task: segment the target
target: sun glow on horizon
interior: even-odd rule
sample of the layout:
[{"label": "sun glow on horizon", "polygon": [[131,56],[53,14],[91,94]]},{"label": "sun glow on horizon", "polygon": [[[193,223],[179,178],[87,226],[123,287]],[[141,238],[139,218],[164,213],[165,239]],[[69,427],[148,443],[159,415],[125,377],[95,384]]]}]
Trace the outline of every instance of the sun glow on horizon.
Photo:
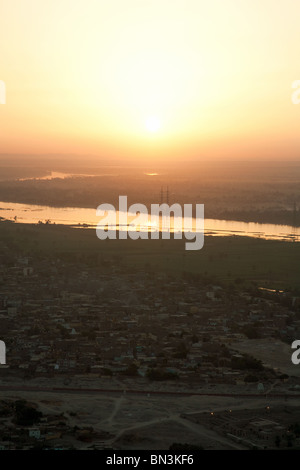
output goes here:
[{"label": "sun glow on horizon", "polygon": [[149,116],[146,120],[146,128],[149,132],[154,133],[158,132],[161,128],[161,123],[160,119],[156,116]]},{"label": "sun glow on horizon", "polygon": [[259,158],[269,156],[298,158],[300,141],[299,124],[300,106],[291,106],[292,82],[299,78],[295,58],[299,56],[299,27],[300,3],[293,0],[278,0],[275,8],[273,0],[234,0],[203,2],[196,0],[110,0],[91,0],[87,3],[83,0],[26,0],[6,1],[0,17],[1,36],[6,39],[1,51],[1,79],[6,83],[6,104],[0,106],[1,135],[1,151],[9,153],[71,153],[106,155],[110,157],[172,159],[187,156],[191,158]]}]

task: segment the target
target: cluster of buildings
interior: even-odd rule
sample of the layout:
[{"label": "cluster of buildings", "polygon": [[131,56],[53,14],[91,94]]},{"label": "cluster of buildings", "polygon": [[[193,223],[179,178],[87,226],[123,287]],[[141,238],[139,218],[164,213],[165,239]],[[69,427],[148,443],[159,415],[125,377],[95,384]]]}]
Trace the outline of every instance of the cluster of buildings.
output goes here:
[{"label": "cluster of buildings", "polygon": [[228,438],[234,442],[252,450],[260,450],[274,448],[286,448],[295,447],[299,448],[300,442],[298,425],[290,425],[290,414],[294,414],[294,420],[299,419],[299,415],[295,410],[285,406],[266,406],[258,411],[249,410],[234,410],[230,409],[219,411],[215,411],[182,415],[183,418],[206,427]]},{"label": "cluster of buildings", "polygon": [[[33,449],[38,450],[69,450],[76,449],[79,444],[81,448],[94,449],[102,449],[107,448],[113,435],[106,431],[97,431],[91,426],[84,426],[80,427],[72,424],[72,413],[47,414],[37,413],[42,416],[33,418],[34,415],[35,405],[25,401],[0,400],[0,450],[29,450]],[[24,411],[22,415],[16,411],[21,402],[23,402]]]},{"label": "cluster of buildings", "polygon": [[179,278],[133,269],[121,265],[116,261],[107,266],[100,262],[91,265],[83,260],[67,260],[49,256],[47,257],[18,257],[0,262],[0,310],[1,338],[6,344],[6,366],[0,366],[0,376],[11,375],[27,378],[42,376],[66,375],[70,377],[80,374],[103,376],[117,376],[156,377],[150,371],[163,371],[170,377],[189,383],[242,383],[247,376],[249,381],[267,381],[275,376],[273,371],[237,352],[231,345],[249,338],[278,338],[290,342],[300,336],[299,300],[283,293],[275,293],[257,289],[244,289],[239,285],[228,287],[213,285],[196,278],[191,279]]}]

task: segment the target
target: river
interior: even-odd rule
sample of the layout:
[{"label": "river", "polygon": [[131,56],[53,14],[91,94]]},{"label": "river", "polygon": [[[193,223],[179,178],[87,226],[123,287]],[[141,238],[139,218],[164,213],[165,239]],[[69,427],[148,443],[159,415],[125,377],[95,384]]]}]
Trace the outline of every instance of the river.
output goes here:
[{"label": "river", "polygon": [[[40,222],[45,223],[45,222],[72,226],[84,228],[95,228],[101,222],[101,218],[96,215],[96,209],[71,207],[51,207],[38,205],[0,202],[0,217],[18,223],[23,223],[36,224]],[[292,226],[285,225],[267,224],[226,220],[210,219],[204,219],[204,235],[223,236],[233,235],[240,236],[248,236],[256,238],[295,241],[299,241],[299,229]],[[158,229],[157,225],[149,223],[148,215],[142,214],[143,219],[140,225],[140,230],[155,231]],[[182,230],[182,221],[175,218],[173,222],[173,226],[171,230],[175,232]],[[136,226],[133,219],[133,214],[125,214],[125,219],[128,215],[128,224],[136,231]],[[127,224],[118,226],[120,230],[127,229]],[[190,221],[190,227],[194,226],[192,218]],[[114,224],[114,216],[109,223]]]}]

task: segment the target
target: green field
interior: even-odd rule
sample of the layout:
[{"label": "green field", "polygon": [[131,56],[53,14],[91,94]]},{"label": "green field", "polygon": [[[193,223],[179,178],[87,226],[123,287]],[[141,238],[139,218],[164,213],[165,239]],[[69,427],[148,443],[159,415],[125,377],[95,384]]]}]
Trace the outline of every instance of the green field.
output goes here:
[{"label": "green field", "polygon": [[231,237],[219,237],[205,236],[204,247],[198,251],[185,251],[185,239],[177,240],[99,240],[94,229],[78,229],[52,224],[37,225],[15,224],[2,221],[0,225],[0,242],[2,255],[16,253],[20,255],[61,257],[70,261],[78,259],[90,264],[105,265],[118,265],[130,270],[136,268],[149,270],[158,273],[171,273],[175,276],[180,276],[184,273],[191,273],[209,278],[215,281],[238,284],[249,283],[254,283],[258,286],[279,289],[300,290],[300,242],[272,241],[239,236]]}]

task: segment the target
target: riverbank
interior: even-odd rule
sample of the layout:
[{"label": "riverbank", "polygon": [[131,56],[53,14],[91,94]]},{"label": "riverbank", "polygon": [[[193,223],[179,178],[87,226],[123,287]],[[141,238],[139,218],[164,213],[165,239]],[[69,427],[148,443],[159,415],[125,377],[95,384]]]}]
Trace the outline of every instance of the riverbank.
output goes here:
[{"label": "riverbank", "polygon": [[35,162],[30,162],[23,168],[20,160],[18,163],[12,159],[0,162],[0,201],[7,203],[45,206],[55,208],[79,208],[94,211],[102,203],[110,203],[117,207],[119,195],[127,195],[129,205],[136,203],[144,204],[149,212],[151,204],[163,202],[183,204],[205,204],[205,218],[239,222],[284,225],[300,228],[299,206],[300,202],[299,184],[300,178],[300,166],[298,162],[281,164],[258,162],[254,164],[238,162],[202,162],[197,164],[189,162],[169,166],[155,164],[126,165],[98,162],[97,167],[86,159],[85,166],[79,166],[77,161],[54,160],[46,157]]},{"label": "riverbank", "polygon": [[[34,204],[23,204],[0,201],[0,216],[4,219],[20,223],[41,224],[60,224],[74,226],[83,228],[90,227],[96,229],[97,225],[101,223],[101,219],[96,213],[96,208],[64,207],[53,207]],[[255,238],[294,241],[299,241],[300,237],[300,230],[295,227],[287,225],[263,224],[230,220],[208,219],[204,206],[204,229],[206,235],[221,236],[247,236]],[[182,220],[176,217],[171,221],[175,231],[182,231]],[[148,231],[156,228],[152,226],[149,228],[147,216],[145,216],[143,224],[142,231]],[[129,218],[134,225],[133,214],[122,213],[126,220]],[[109,223],[113,226],[116,222],[114,219],[115,213]],[[193,223],[191,218],[189,230],[193,230],[192,227]]]},{"label": "riverbank", "polygon": [[99,240],[94,229],[80,230],[62,225],[48,224],[22,224],[0,221],[0,245],[2,258],[9,257],[10,253],[16,253],[20,256],[48,256],[50,260],[56,255],[72,264],[83,259],[91,265],[98,266],[105,270],[107,266],[119,266],[128,270],[144,269],[160,275],[167,273],[177,277],[195,276],[201,279],[211,280],[212,283],[225,283],[237,288],[244,285],[292,291],[300,289],[300,244],[284,241],[259,239],[242,236],[215,237],[208,235],[204,237],[204,247],[197,251],[185,251],[185,240],[159,240]]}]

